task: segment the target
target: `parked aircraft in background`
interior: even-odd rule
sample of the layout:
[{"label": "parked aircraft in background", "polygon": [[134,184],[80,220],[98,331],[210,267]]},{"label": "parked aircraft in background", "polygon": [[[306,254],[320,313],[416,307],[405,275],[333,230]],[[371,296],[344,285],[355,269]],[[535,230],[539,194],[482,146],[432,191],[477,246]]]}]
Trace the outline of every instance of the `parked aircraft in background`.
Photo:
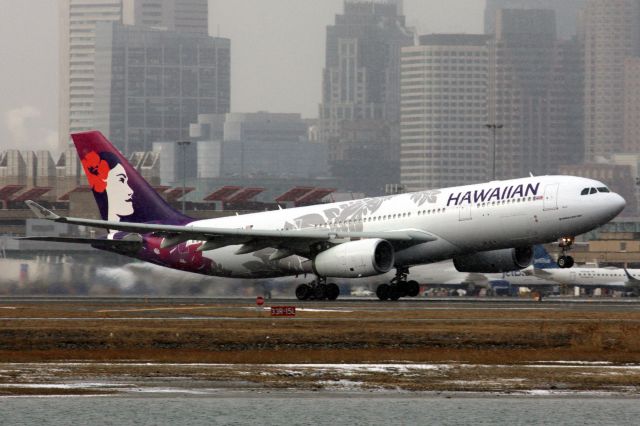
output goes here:
[{"label": "parked aircraft in background", "polygon": [[[378,285],[376,292],[381,300],[418,295],[420,285],[414,280],[408,280],[409,268],[450,258],[458,271],[472,273],[493,273],[523,269],[532,263],[533,245],[564,239],[563,252],[570,247],[573,237],[605,224],[620,213],[625,206],[625,200],[598,181],[572,176],[550,176],[532,177],[404,194],[202,220],[196,220],[178,212],[168,205],[100,132],[92,131],[71,135],[100,211],[102,220],[62,217],[31,201],[26,202],[38,217],[58,222],[102,228],[109,232],[105,237],[97,239],[51,237],[27,237],[34,240],[82,243],[176,269],[210,275],[244,278],[287,276],[310,273],[318,277],[312,283],[298,285],[295,295],[300,299],[336,299],[339,294],[339,286],[327,282],[327,278],[351,278],[382,275],[395,268],[395,276],[388,282]],[[570,257],[564,255],[562,266],[568,266]]]},{"label": "parked aircraft in background", "polygon": [[550,280],[562,285],[590,289],[603,288],[632,293],[636,295],[640,295],[640,269],[631,269],[612,267],[576,267],[569,269],[552,269],[534,268],[534,275],[545,280]]}]

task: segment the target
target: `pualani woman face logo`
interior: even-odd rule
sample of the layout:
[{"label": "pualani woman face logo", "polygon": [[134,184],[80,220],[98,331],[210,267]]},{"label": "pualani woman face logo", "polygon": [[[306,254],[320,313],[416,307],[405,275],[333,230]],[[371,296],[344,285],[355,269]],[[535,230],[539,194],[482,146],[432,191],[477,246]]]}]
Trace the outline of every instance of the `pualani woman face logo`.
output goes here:
[{"label": "pualani woman face logo", "polygon": [[[128,176],[125,169],[116,155],[109,152],[102,152],[99,156],[95,151],[91,151],[81,160],[84,171],[88,179],[90,185],[96,196],[101,213],[101,215],[111,221],[120,221],[121,217],[133,214],[134,210],[132,201],[133,191],[128,183]],[[105,198],[102,194],[106,194]]]},{"label": "pualani woman face logo", "polygon": [[107,190],[106,190],[108,202],[109,220],[118,220],[123,216],[127,216],[133,214],[134,211],[132,201],[133,192],[128,183],[128,177],[122,164],[117,164],[114,168],[109,171],[106,182],[107,182]]}]

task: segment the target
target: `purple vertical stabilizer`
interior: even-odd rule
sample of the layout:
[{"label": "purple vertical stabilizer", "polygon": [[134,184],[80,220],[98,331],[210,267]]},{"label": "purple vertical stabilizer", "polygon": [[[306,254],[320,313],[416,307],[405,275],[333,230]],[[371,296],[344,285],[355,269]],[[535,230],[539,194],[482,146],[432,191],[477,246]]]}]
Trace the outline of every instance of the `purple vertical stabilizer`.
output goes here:
[{"label": "purple vertical stabilizer", "polygon": [[127,222],[152,222],[168,224],[183,224],[193,220],[172,208],[144,179],[138,172],[106,138],[98,131],[89,131],[71,135],[77,150],[84,172],[87,177],[89,185],[93,191],[102,219]]}]

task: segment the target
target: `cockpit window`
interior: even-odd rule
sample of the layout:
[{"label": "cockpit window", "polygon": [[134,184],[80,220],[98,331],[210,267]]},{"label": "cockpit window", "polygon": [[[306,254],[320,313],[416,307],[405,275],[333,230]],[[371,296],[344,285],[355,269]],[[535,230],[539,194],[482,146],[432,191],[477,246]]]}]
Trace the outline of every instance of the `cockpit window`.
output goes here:
[{"label": "cockpit window", "polygon": [[581,195],[588,195],[589,193],[589,188],[585,188],[581,191]]},{"label": "cockpit window", "polygon": [[596,189],[600,192],[604,193],[608,193],[611,191],[606,187],[599,187]]},{"label": "cockpit window", "polygon": [[590,194],[594,194],[598,192],[597,191],[595,188],[590,188]]}]

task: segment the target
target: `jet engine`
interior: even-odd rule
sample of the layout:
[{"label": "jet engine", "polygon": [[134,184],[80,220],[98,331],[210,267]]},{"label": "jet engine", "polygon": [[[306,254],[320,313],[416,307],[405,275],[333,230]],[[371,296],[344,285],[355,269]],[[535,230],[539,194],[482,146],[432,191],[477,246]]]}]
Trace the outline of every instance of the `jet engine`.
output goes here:
[{"label": "jet engine", "polygon": [[453,261],[456,268],[459,272],[478,273],[495,273],[519,270],[527,267],[533,262],[533,247],[519,247],[515,248],[479,252],[471,254],[454,256]]},{"label": "jet engine", "polygon": [[394,265],[394,251],[392,246],[388,241],[381,239],[364,239],[344,243],[337,245],[319,253],[313,261],[313,269],[316,274],[324,277],[328,276],[336,278],[354,278],[372,276],[387,273]]}]

